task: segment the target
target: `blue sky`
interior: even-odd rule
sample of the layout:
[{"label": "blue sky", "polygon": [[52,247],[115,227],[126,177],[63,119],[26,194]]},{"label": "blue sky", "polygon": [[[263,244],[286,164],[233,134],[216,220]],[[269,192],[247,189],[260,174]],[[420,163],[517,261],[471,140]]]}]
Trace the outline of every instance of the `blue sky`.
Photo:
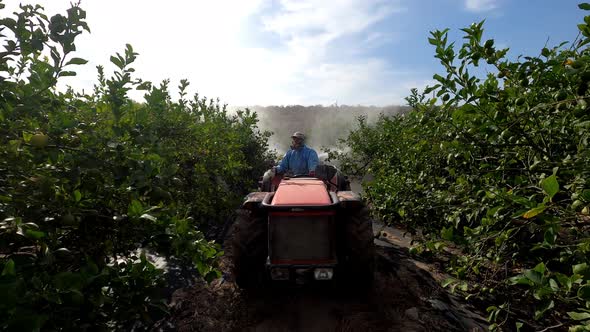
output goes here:
[{"label": "blue sky", "polygon": [[[575,39],[577,32],[576,25],[582,21],[585,13],[577,8],[579,1],[563,0],[341,0],[220,0],[214,1],[162,0],[82,0],[82,6],[87,12],[92,33],[81,36],[78,43],[78,55],[89,60],[89,64],[76,68],[79,76],[61,81],[61,86],[70,85],[77,89],[90,89],[95,81],[97,64],[108,65],[109,56],[124,49],[125,43],[130,43],[140,55],[135,66],[139,77],[155,82],[169,78],[173,87],[177,86],[180,79],[187,78],[191,83],[189,90],[234,105],[342,104],[381,105],[402,104],[412,87],[422,88],[432,82],[432,75],[442,70],[433,55],[433,47],[426,42],[430,30],[450,28],[450,39],[461,43],[461,27],[486,19],[484,39],[493,38],[497,45],[511,48],[509,56],[537,54],[547,41],[550,46]],[[69,6],[70,0],[23,1],[43,4],[48,14],[62,12]],[[3,16],[12,11],[19,2],[7,0]],[[141,93],[133,93],[133,98],[141,98]]]}]

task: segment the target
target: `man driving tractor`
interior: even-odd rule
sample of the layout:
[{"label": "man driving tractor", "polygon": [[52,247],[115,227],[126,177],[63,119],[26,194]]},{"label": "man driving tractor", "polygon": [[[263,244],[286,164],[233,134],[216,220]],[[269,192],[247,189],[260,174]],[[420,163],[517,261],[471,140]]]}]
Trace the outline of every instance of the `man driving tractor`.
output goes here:
[{"label": "man driving tractor", "polygon": [[287,151],[280,163],[275,168],[276,173],[280,174],[287,173],[291,173],[294,175],[314,175],[315,169],[319,162],[317,152],[313,149],[305,145],[305,135],[300,132],[296,132],[291,136],[292,140],[291,150]]},{"label": "man driving tractor", "polygon": [[374,269],[374,250],[372,221],[362,198],[351,190],[349,181],[336,167],[327,164],[319,165],[317,152],[306,146],[304,133],[296,132],[292,135],[292,146],[277,166],[265,172],[260,185],[260,190],[247,195],[241,209],[237,212],[232,246],[233,274],[238,286],[244,289],[256,289],[264,286],[269,282],[304,284],[310,282],[332,281],[345,287],[347,291],[352,289],[367,290],[371,287]]}]

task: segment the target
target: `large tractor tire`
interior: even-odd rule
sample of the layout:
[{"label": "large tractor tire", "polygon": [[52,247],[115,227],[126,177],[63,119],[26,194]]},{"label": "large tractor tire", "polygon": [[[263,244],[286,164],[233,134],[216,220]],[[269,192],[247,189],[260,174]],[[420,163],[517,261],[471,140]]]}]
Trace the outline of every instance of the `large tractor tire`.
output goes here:
[{"label": "large tractor tire", "polygon": [[343,237],[341,245],[343,263],[344,267],[341,272],[343,274],[342,278],[348,288],[360,290],[367,290],[371,288],[374,280],[375,262],[375,253],[374,236],[372,226],[372,221],[368,209],[366,207],[350,212],[343,216],[344,222]]},{"label": "large tractor tire", "polygon": [[267,221],[264,215],[258,215],[254,212],[244,210],[240,210],[235,221],[232,247],[233,261],[233,273],[236,283],[240,288],[247,289],[251,289],[263,286],[267,278],[266,273],[266,260],[268,255],[267,236],[268,232],[267,227]]},{"label": "large tractor tire", "polygon": [[350,182],[347,178],[346,179],[342,173],[338,172],[338,191],[350,191],[351,189]]}]

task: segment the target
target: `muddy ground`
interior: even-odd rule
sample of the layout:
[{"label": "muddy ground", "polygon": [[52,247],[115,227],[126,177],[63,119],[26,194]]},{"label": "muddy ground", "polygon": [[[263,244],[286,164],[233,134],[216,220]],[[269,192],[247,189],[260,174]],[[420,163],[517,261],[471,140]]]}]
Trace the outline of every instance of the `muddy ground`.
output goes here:
[{"label": "muddy ground", "polygon": [[410,239],[397,229],[376,227],[377,267],[375,285],[368,294],[361,295],[350,293],[327,284],[318,284],[304,287],[280,288],[271,288],[264,292],[244,294],[232,281],[229,264],[231,252],[226,254],[221,263],[223,277],[210,285],[200,284],[176,291],[173,295],[171,308],[173,319],[167,323],[168,329],[183,331],[487,331],[487,326],[484,318],[439,285],[446,277],[436,265],[418,261],[408,254]]}]

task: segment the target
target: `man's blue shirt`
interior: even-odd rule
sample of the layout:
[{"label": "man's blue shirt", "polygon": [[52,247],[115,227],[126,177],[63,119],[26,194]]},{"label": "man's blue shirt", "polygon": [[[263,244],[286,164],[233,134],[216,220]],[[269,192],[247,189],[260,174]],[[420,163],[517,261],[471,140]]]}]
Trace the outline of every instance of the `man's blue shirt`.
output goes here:
[{"label": "man's blue shirt", "polygon": [[316,151],[304,145],[299,148],[295,149],[290,149],[285,155],[281,161],[277,168],[278,173],[283,173],[287,171],[291,171],[295,175],[304,174],[308,174],[312,171],[314,171],[319,162],[319,159]]}]

